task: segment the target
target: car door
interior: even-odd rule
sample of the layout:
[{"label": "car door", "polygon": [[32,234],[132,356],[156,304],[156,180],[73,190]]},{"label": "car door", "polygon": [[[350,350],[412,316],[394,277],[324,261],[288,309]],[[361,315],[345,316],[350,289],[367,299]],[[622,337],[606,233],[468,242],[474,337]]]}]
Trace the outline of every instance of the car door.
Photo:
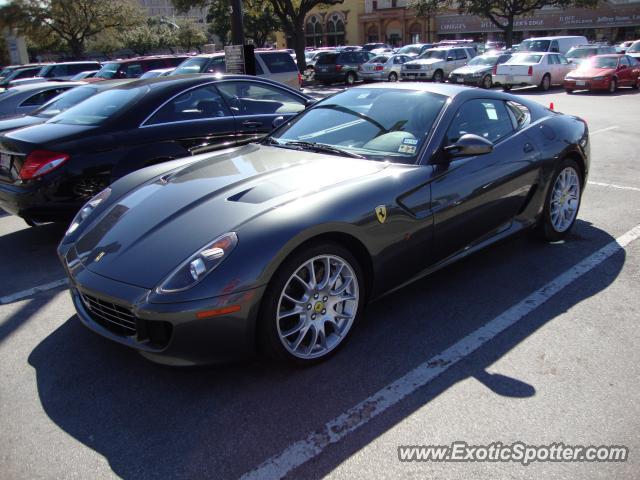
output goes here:
[{"label": "car door", "polygon": [[632,70],[625,56],[619,58],[617,70],[618,84],[620,86],[629,86],[633,85],[635,79],[632,76]]},{"label": "car door", "polygon": [[286,120],[292,117],[304,109],[306,105],[306,99],[289,91],[269,83],[250,80],[230,80],[217,83],[219,90],[225,99],[235,119],[236,139],[238,145],[258,140],[265,136],[273,129],[274,121],[280,117]]},{"label": "car door", "polygon": [[573,64],[569,62],[567,58],[561,54],[556,55],[556,56],[559,63],[558,68],[559,72],[558,83],[562,83],[566,75],[575,68]]},{"label": "car door", "polygon": [[[174,96],[163,104],[146,119],[137,132],[133,132],[132,141],[156,152],[158,144],[174,144],[178,149],[167,146],[164,151],[170,159],[178,156],[174,152],[187,151],[193,154],[202,153],[235,145],[235,122],[232,114],[232,113],[213,83],[190,88]],[[163,152],[157,153],[162,156]]]},{"label": "car door", "polygon": [[[434,245],[436,257],[439,261],[459,251],[468,246],[509,228],[515,217],[524,207],[537,177],[533,161],[540,154],[525,129],[528,117],[525,106],[494,99],[474,99],[466,102],[458,109],[445,134],[437,157],[436,178],[432,184],[432,193],[436,238]],[[443,148],[454,143],[464,134],[476,134],[494,143],[493,151],[488,154],[449,159]]]}]

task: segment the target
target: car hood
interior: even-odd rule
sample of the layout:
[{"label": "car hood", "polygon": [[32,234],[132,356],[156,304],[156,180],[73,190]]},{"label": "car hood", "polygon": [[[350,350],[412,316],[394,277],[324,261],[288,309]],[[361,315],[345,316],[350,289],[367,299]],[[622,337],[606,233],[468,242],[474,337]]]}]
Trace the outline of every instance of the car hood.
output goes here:
[{"label": "car hood", "polygon": [[440,59],[430,58],[432,59],[417,59],[406,62],[405,61],[405,65],[409,64],[432,65],[438,63],[444,62],[444,60]]},{"label": "car hood", "polygon": [[[112,279],[149,289],[153,288],[182,262],[208,243],[224,233],[241,230],[242,225],[269,211],[317,192],[379,171],[387,167],[384,163],[253,144],[213,155],[201,155],[198,160],[153,181],[143,184],[119,199],[97,218],[76,242],[75,248],[84,265],[93,272]],[[243,238],[239,232],[239,243]]]},{"label": "car hood", "polygon": [[35,116],[27,115],[14,115],[16,116],[6,117],[0,120],[0,132],[3,132],[42,123],[46,120]]},{"label": "car hood", "polygon": [[585,78],[591,78],[596,76],[600,76],[607,75],[614,73],[616,69],[608,68],[600,68],[588,67],[590,68],[585,68],[574,70],[570,73],[571,76]]},{"label": "car hood", "polygon": [[474,73],[489,72],[492,68],[491,66],[483,65],[475,65],[471,66],[467,65],[467,66],[462,67],[455,70],[451,73],[458,75],[466,75]]}]

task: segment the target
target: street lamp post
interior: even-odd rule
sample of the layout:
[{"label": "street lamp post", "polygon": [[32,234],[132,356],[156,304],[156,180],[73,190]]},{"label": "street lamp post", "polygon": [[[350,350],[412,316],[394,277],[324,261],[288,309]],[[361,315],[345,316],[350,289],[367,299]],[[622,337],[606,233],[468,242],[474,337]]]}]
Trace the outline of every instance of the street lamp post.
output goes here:
[{"label": "street lamp post", "polygon": [[230,4],[231,16],[231,23],[232,45],[244,45],[245,41],[244,40],[243,17],[242,6],[242,0],[231,0]]}]

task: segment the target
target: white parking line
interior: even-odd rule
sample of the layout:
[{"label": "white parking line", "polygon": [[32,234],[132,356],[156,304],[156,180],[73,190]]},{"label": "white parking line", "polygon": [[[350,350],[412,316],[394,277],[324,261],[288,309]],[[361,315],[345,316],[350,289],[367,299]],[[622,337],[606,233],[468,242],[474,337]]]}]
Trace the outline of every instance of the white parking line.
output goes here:
[{"label": "white parking line", "polygon": [[36,294],[42,292],[53,289],[59,287],[68,283],[66,278],[57,280],[25,290],[2,297],[0,297],[0,304],[5,304],[12,303]]},{"label": "white parking line", "polygon": [[441,353],[420,365],[400,378],[327,423],[319,430],[310,434],[304,439],[292,444],[283,451],[267,460],[255,469],[242,475],[242,480],[265,479],[278,479],[320,454],[328,446],[339,441],[406,397],[425,385],[508,328],[514,325],[566,287],[640,237],[640,225],[637,226],[583,260],[489,322],[465,337]]},{"label": "white parking line", "polygon": [[609,127],[608,127],[597,130],[590,132],[591,135],[597,134],[612,130],[619,128],[618,126],[611,126]]},{"label": "white parking line", "polygon": [[612,184],[597,182],[588,181],[588,184],[591,185],[605,187],[623,190],[626,190],[640,192],[640,188],[636,187],[626,186],[622,186],[614,184]]}]

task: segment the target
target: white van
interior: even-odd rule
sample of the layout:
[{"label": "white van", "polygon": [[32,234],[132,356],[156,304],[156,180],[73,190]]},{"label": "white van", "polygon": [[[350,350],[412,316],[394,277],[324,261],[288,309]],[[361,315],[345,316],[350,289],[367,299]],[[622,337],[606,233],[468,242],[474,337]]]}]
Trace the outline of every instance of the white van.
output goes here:
[{"label": "white van", "polygon": [[518,48],[518,52],[549,52],[565,54],[569,51],[569,49],[575,46],[589,44],[585,36],[550,36],[548,37],[544,37],[530,38],[522,41]]}]

